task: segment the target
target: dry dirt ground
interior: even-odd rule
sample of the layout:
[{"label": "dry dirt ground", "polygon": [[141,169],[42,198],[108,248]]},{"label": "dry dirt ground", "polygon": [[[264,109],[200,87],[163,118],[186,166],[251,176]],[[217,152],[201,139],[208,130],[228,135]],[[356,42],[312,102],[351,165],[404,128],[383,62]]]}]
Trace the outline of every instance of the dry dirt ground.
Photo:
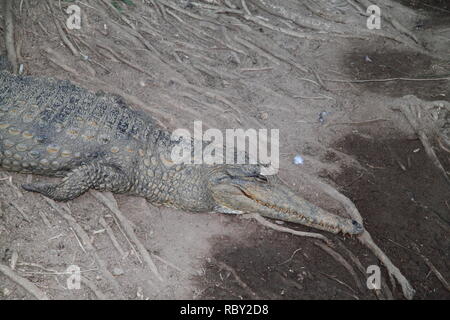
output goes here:
[{"label": "dry dirt ground", "polygon": [[[263,10],[269,1],[246,0],[251,16],[243,10],[241,1],[183,1],[179,0],[131,1],[51,1],[53,16],[44,1],[24,0],[14,4],[19,61],[23,62],[25,74],[67,79],[92,90],[111,91],[125,96],[134,107],[144,109],[169,128],[193,128],[193,120],[202,120],[205,128],[272,128],[280,130],[280,176],[307,199],[333,212],[346,215],[338,203],[309,186],[305,174],[315,176],[334,186],[354,202],[364,218],[365,225],[376,242],[414,287],[416,299],[450,299],[450,293],[443,284],[450,279],[450,189],[441,172],[431,163],[420,141],[399,109],[403,103],[433,103],[450,100],[450,8],[447,1],[374,1],[404,26],[408,32],[401,32],[385,19],[381,30],[367,30],[364,1],[279,1],[285,11]],[[373,254],[355,239],[323,233],[339,245],[336,250],[350,262],[346,247],[360,260],[363,270],[357,269],[356,279],[313,240],[268,229],[245,217],[210,214],[194,214],[166,208],[157,208],[139,198],[116,196],[118,206],[129,221],[135,234],[154,260],[163,280],[156,279],[135,249],[135,244],[125,236],[111,211],[89,193],[56,210],[39,195],[21,191],[20,184],[31,179],[47,179],[0,171],[0,265],[15,265],[14,272],[27,279],[53,299],[95,299],[99,298],[160,299],[377,299],[375,292],[367,289],[365,269],[370,265],[380,265],[387,288],[377,297],[403,299],[402,291]],[[35,297],[0,272],[0,299],[29,299]],[[81,7],[82,26],[80,30],[65,30],[66,9],[71,3]],[[71,265],[80,266],[84,280],[79,290],[68,290],[66,269]],[[447,80],[355,82],[348,79],[418,78],[447,77]],[[437,155],[447,170],[450,166],[447,153],[441,149]],[[56,28],[55,20],[74,48],[71,52]],[[440,272],[445,281],[438,280],[424,257]],[[288,13],[303,15],[299,21],[281,18]],[[302,166],[292,163],[296,154],[305,158]],[[315,231],[302,226],[288,225],[296,230]],[[223,12],[233,7],[241,13]],[[109,230],[117,240],[114,245]]]}]

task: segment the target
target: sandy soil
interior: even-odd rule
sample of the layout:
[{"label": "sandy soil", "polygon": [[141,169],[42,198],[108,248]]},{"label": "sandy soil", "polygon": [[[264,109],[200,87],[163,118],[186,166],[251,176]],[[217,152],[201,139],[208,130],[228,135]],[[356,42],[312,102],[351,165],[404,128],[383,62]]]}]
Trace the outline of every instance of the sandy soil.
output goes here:
[{"label": "sandy soil", "polygon": [[[445,1],[399,1],[406,5],[400,20],[431,53],[427,55],[403,36],[404,44],[375,34],[340,36],[327,33],[308,40],[289,36],[230,14],[212,16],[210,10],[194,5],[223,5],[223,1],[168,1],[185,12],[163,6],[155,8],[147,0],[130,7],[119,1],[119,12],[106,5],[109,1],[84,1],[78,4],[82,10],[82,29],[63,31],[87,59],[72,54],[62,42],[47,8],[39,1],[28,0],[16,12],[21,57],[27,74],[67,79],[92,90],[112,91],[132,98],[135,107],[144,109],[169,128],[193,128],[193,120],[202,120],[206,128],[280,128],[280,176],[307,199],[333,212],[346,215],[337,203],[310,187],[303,174],[313,175],[333,185],[355,203],[375,241],[400,269],[416,291],[415,299],[450,299],[450,293],[430,270],[421,255],[426,256],[446,280],[450,279],[449,200],[450,190],[442,175],[431,163],[418,139],[398,108],[406,95],[415,95],[425,103],[437,100],[450,101],[450,81],[399,81],[359,83],[333,81],[341,79],[428,78],[450,75],[450,61],[441,59],[448,52],[450,31],[449,8]],[[39,195],[25,192],[19,186],[27,180],[48,178],[22,175],[0,171],[0,263],[6,265],[16,260],[15,272],[29,280],[53,299],[95,299],[99,297],[135,299],[377,299],[375,292],[366,288],[366,274],[358,271],[356,279],[313,241],[268,229],[245,217],[210,214],[193,214],[172,209],[155,207],[139,198],[115,196],[120,210],[129,220],[136,235],[153,258],[164,280],[157,280],[125,237],[109,210],[89,192],[68,204],[72,216],[88,237],[92,250],[80,240],[74,227]],[[392,284],[385,270],[371,252],[354,239],[325,234],[336,243],[341,243],[360,259],[363,266],[380,265],[383,279],[396,299],[404,298],[399,287]],[[345,0],[342,8],[321,12],[322,21],[332,24],[344,20],[363,23],[366,18],[357,15]],[[0,299],[29,299],[34,297],[14,282],[0,273]],[[248,0],[252,13],[281,28],[315,33],[265,12]],[[77,264],[86,280],[80,290],[68,290],[66,268]],[[53,1],[55,16],[61,23],[67,16]],[[286,0],[286,8],[295,11],[306,7]],[[303,165],[292,164],[296,154],[306,159]],[[449,168],[448,154],[437,154],[444,165]],[[118,241],[115,247],[107,231],[110,227]],[[303,1],[313,10],[319,1]],[[301,231],[314,231],[302,226],[288,225]],[[339,247],[338,251],[347,258],[345,250]],[[62,10],[70,4],[62,1]]]}]

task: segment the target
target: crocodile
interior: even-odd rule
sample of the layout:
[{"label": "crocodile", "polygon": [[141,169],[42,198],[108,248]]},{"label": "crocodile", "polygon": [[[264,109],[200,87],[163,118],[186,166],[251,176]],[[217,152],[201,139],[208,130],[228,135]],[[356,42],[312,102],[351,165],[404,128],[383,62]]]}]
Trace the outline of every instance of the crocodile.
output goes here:
[{"label": "crocodile", "polygon": [[39,193],[56,201],[67,201],[78,197],[90,189],[144,197],[152,204],[172,207],[191,212],[209,212],[233,214],[258,213],[265,217],[304,225],[329,232],[357,235],[365,229],[360,223],[331,213],[301,198],[276,176],[261,175],[262,164],[217,164],[213,165],[199,164],[176,164],[170,158],[172,148],[181,141],[172,139],[170,133],[144,112],[130,108],[120,96],[102,92],[93,92],[73,84],[69,81],[50,78],[14,75],[4,70],[0,70],[0,166],[3,170],[63,178],[56,182],[35,182],[21,185],[25,190]]}]

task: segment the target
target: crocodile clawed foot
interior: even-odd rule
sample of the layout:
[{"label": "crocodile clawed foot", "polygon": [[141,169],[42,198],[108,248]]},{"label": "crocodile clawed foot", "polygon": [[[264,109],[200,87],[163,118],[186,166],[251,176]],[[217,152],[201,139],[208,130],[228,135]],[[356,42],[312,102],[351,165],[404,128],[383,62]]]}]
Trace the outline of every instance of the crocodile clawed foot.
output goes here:
[{"label": "crocodile clawed foot", "polygon": [[66,201],[70,200],[74,198],[58,189],[59,184],[47,183],[32,183],[28,184],[23,184],[21,187],[27,191],[40,193],[41,194],[47,197],[56,201]]}]

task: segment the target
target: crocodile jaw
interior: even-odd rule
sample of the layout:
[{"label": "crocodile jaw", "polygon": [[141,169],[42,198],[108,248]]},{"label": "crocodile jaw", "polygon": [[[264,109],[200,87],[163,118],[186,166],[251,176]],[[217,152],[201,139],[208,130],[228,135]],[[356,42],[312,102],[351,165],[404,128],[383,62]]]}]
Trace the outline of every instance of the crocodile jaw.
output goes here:
[{"label": "crocodile jaw", "polygon": [[266,217],[279,220],[296,223],[322,230],[334,233],[340,233],[354,235],[362,233],[364,230],[363,226],[354,220],[344,218],[326,211],[308,202],[297,195],[281,182],[264,182],[237,178],[211,186],[211,189],[213,197],[216,203],[215,211],[222,213],[233,213],[235,214],[256,212]]}]

